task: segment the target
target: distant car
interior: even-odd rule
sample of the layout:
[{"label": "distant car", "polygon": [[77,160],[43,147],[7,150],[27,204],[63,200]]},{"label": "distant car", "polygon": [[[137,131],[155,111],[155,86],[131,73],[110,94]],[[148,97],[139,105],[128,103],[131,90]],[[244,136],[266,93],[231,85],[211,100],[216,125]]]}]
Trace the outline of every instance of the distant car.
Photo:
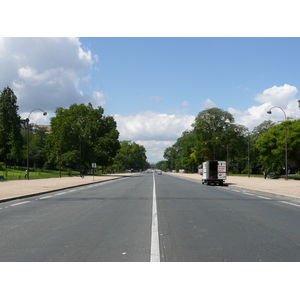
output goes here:
[{"label": "distant car", "polygon": [[160,170],[158,170],[157,173],[158,175],[162,175],[162,171]]}]

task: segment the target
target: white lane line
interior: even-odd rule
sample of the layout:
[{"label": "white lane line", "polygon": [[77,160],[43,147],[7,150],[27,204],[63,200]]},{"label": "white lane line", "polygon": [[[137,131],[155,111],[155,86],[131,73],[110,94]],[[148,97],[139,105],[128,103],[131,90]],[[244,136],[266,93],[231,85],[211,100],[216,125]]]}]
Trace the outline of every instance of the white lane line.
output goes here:
[{"label": "white lane line", "polygon": [[54,195],[58,196],[56,195],[62,195],[68,193],[66,192],[62,192]]},{"label": "white lane line", "polygon": [[259,198],[266,199],[270,200],[271,198],[266,197],[262,196],[256,196]]},{"label": "white lane line", "polygon": [[53,197],[52,194],[51,196],[47,196],[39,198],[40,199],[44,199]]},{"label": "white lane line", "polygon": [[284,201],[279,201],[279,202],[291,205],[295,206],[300,207],[300,205],[288,202]]},{"label": "white lane line", "polygon": [[250,193],[244,192],[243,193],[243,194],[250,195],[250,196],[254,196],[255,195]]},{"label": "white lane line", "polygon": [[160,262],[159,239],[158,224],[157,212],[157,208],[156,193],[155,181],[154,172],[153,174],[153,199],[152,218],[151,238],[151,247],[150,262]]},{"label": "white lane line", "polygon": [[9,205],[11,206],[15,206],[25,204],[25,203],[29,203],[31,201],[22,201],[24,202],[20,202],[15,204]]}]

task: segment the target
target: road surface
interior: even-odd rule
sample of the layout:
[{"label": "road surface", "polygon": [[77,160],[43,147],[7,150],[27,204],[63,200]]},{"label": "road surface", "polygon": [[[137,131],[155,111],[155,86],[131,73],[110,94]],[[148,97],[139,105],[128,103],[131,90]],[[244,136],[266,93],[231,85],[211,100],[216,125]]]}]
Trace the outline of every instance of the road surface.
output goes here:
[{"label": "road surface", "polygon": [[58,262],[182,262],[296,262],[300,261],[300,203],[292,199],[261,195],[255,192],[244,192],[229,186],[207,186],[193,180],[188,180],[165,174],[140,173],[136,175],[109,182],[96,183],[88,186],[73,188],[63,191],[16,200],[0,204],[0,261],[33,262],[53,261]]}]

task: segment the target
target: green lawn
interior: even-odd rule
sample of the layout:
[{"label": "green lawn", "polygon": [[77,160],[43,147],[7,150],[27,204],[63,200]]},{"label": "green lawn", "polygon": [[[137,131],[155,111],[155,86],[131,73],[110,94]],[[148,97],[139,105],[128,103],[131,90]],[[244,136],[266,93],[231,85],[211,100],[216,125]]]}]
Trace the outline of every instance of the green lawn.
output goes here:
[{"label": "green lawn", "polygon": [[[294,174],[292,174],[288,176],[288,179],[300,180],[300,175]],[[248,174],[231,174],[231,173],[227,176],[235,176],[248,177]],[[263,178],[265,176],[258,174],[250,174],[250,177],[259,177]],[[285,175],[282,175],[275,177],[275,179],[278,178],[285,178]],[[270,178],[270,174],[269,173],[267,178]]]},{"label": "green lawn", "polygon": [[[0,170],[0,175],[4,176],[7,180],[25,180],[25,170],[21,169],[12,169],[6,168],[8,169],[4,169]],[[34,171],[30,171],[29,178],[32,179],[52,178],[56,178],[60,177],[60,172],[57,170],[36,170]],[[61,177],[68,177],[69,175],[69,171],[62,171],[61,173]],[[77,176],[79,175],[79,171],[71,171],[72,176]]]}]

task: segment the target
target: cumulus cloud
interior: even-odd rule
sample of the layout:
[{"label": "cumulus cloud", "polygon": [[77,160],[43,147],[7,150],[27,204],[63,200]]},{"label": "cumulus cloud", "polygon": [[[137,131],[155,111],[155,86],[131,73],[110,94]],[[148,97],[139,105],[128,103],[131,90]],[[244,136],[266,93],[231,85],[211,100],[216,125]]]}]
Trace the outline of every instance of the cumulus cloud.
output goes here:
[{"label": "cumulus cloud", "polygon": [[[192,129],[192,125],[195,120],[195,116],[182,113],[158,113],[151,111],[144,111],[135,115],[127,116],[123,116],[118,114],[114,115],[120,135],[119,140],[130,140],[144,146],[146,150],[146,154],[149,162],[153,162],[154,163],[163,160],[163,155],[166,148],[171,147],[182,134],[184,131]],[[163,100],[163,98],[158,96],[152,96],[145,98],[157,102]],[[189,101],[183,101],[181,106],[189,106]]]},{"label": "cumulus cloud", "polygon": [[149,163],[155,163],[159,161],[164,160],[163,154],[164,154],[165,149],[172,146],[175,142],[176,141],[151,141],[137,140],[136,143],[140,145],[144,146],[147,151],[146,153],[148,160]]},{"label": "cumulus cloud", "polygon": [[236,123],[245,125],[251,130],[260,124],[264,121],[269,119],[275,122],[284,120],[285,116],[281,110],[277,108],[272,109],[272,115],[267,114],[268,110],[275,106],[281,107],[284,111],[287,117],[296,119],[300,117],[300,112],[298,106],[298,102],[296,96],[298,92],[297,87],[285,84],[282,86],[274,86],[265,90],[260,94],[256,94],[255,100],[263,104],[254,106],[253,106],[244,111],[243,112],[233,108],[229,108],[228,111],[234,116]]},{"label": "cumulus cloud", "polygon": [[267,103],[269,103],[275,106],[281,106],[286,107],[291,100],[295,99],[295,96],[298,92],[296,87],[295,86],[291,86],[287,84],[282,85],[284,86],[274,86],[268,89],[264,90],[262,94],[258,94],[255,98],[258,102]]},{"label": "cumulus cloud", "polygon": [[103,106],[106,102],[103,92],[98,91],[97,93],[96,90],[93,94],[94,104],[95,102],[96,106]]},{"label": "cumulus cloud", "polygon": [[54,112],[58,106],[67,107],[71,104],[76,103],[86,103],[90,102],[96,106],[105,103],[103,92],[96,91],[91,95],[85,94],[81,92],[79,87],[81,81],[86,84],[91,77],[87,74],[92,66],[96,57],[92,55],[91,51],[83,49],[78,38],[0,38],[0,85],[3,89],[6,85],[11,87],[18,98],[18,103],[21,114],[29,113],[33,108],[40,107],[49,112]]},{"label": "cumulus cloud", "polygon": [[148,162],[155,162],[163,160],[163,153],[166,148],[172,146],[185,130],[189,130],[192,129],[192,124],[195,120],[195,116],[189,115],[159,114],[151,111],[147,111],[136,115],[126,117],[119,115],[114,116],[117,123],[117,126],[120,133],[120,140],[131,140],[136,142],[139,144],[144,146],[147,151]]},{"label": "cumulus cloud", "polygon": [[171,140],[175,140],[180,136],[183,131],[191,129],[191,126],[195,119],[195,116],[189,115],[176,115],[160,114],[150,111],[146,111],[148,112],[143,112],[134,116],[130,116],[126,117],[119,115],[114,116],[117,122],[120,133],[120,138],[124,140],[143,140],[147,141],[151,140],[160,141]]},{"label": "cumulus cloud", "polygon": [[207,109],[216,107],[216,105],[212,100],[208,99],[206,99],[206,100],[202,102],[202,103],[204,107],[204,109]]}]

